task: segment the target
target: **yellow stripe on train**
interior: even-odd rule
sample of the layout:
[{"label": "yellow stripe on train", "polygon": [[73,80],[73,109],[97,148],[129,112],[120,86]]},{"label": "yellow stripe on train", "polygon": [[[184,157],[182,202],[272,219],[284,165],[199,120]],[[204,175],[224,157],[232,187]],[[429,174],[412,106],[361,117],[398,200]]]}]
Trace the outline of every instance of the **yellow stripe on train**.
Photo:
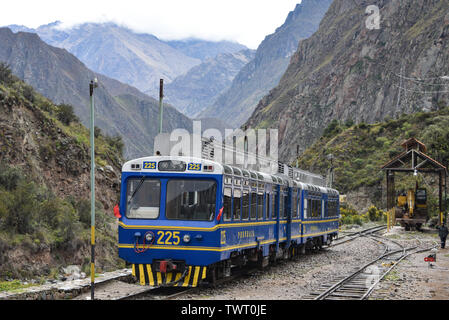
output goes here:
[{"label": "yellow stripe on train", "polygon": [[182,279],[183,273],[179,272],[170,272],[166,273],[158,272],[153,271],[150,264],[133,264],[132,267],[133,272],[133,276],[138,280],[141,285],[160,286],[173,286],[192,287],[196,287],[200,281],[206,278],[207,272],[207,267],[197,266],[189,266],[187,272]]}]

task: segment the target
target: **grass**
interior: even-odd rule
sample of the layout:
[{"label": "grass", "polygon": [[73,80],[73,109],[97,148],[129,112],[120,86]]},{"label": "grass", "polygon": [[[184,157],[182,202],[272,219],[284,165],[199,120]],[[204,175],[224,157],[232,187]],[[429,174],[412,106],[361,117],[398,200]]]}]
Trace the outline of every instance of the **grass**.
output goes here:
[{"label": "grass", "polygon": [[397,271],[396,270],[392,270],[391,272],[384,277],[384,280],[391,281],[397,281],[401,279],[399,276]]},{"label": "grass", "polygon": [[10,281],[0,281],[0,292],[3,291],[3,292],[18,291],[22,289],[23,289],[38,285],[31,283],[25,284],[18,280],[14,280]]}]

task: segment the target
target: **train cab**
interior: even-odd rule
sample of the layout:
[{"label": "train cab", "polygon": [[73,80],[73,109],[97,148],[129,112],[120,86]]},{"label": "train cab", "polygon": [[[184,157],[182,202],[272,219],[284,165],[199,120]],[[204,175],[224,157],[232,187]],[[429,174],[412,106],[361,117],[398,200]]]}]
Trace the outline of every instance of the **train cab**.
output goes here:
[{"label": "train cab", "polygon": [[119,236],[119,257],[132,264],[134,272],[143,283],[156,284],[173,282],[188,277],[186,284],[190,281],[198,281],[205,273],[204,267],[219,259],[219,238],[216,233],[217,217],[222,206],[221,196],[222,192],[223,167],[219,164],[208,160],[179,157],[175,159],[169,157],[157,156],[133,160],[125,163],[122,169],[122,186],[120,203]]}]

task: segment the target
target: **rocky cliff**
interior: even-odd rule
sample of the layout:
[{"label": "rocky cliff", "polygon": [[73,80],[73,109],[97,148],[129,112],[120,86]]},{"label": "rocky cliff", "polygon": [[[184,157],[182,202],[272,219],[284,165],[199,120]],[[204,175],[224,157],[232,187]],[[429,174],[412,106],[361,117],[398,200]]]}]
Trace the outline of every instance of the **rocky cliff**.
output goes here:
[{"label": "rocky cliff", "polygon": [[[270,127],[279,129],[280,153],[282,159],[287,161],[295,158],[297,144],[302,152],[318,138],[333,119],[351,120],[357,123],[378,121],[388,117],[397,117],[398,114],[437,109],[448,104],[449,46],[449,2],[442,0],[382,0],[372,1],[334,0],[322,21],[319,30],[311,37],[301,42],[278,86],[269,92],[259,103],[255,111],[246,124],[250,127]],[[375,19],[378,12],[380,20],[377,28]],[[370,9],[368,5],[375,5]]]},{"label": "rocky cliff", "polygon": [[211,106],[204,111],[201,116],[217,117],[228,123],[230,127],[234,128],[239,126],[247,120],[254,110],[259,100],[273,88],[277,85],[281,77],[285,71],[293,54],[297,49],[299,40],[310,37],[318,28],[320,22],[332,0],[303,0],[302,3],[297,5],[293,11],[289,13],[283,25],[276,29],[274,33],[267,36],[259,46],[256,51],[255,58],[242,68],[242,69],[236,76],[229,89],[222,93]]}]

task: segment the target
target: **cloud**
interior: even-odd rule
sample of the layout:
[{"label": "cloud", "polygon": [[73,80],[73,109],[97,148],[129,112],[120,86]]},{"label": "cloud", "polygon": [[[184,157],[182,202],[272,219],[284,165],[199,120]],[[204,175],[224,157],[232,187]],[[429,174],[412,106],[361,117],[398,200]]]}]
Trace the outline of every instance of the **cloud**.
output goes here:
[{"label": "cloud", "polygon": [[85,22],[104,22],[111,21],[128,27],[138,32],[144,32],[153,34],[163,39],[179,39],[189,37],[194,37],[212,40],[235,40],[252,48],[256,48],[266,35],[273,33],[285,20],[288,14],[300,0],[225,0],[166,0],[162,1],[148,0],[144,1],[140,0],[80,0],[76,1],[68,0],[63,1],[45,0],[36,1],[28,0],[16,0],[3,3],[0,18],[2,25],[17,24],[33,27],[59,20],[63,22],[63,26],[71,26]]}]

